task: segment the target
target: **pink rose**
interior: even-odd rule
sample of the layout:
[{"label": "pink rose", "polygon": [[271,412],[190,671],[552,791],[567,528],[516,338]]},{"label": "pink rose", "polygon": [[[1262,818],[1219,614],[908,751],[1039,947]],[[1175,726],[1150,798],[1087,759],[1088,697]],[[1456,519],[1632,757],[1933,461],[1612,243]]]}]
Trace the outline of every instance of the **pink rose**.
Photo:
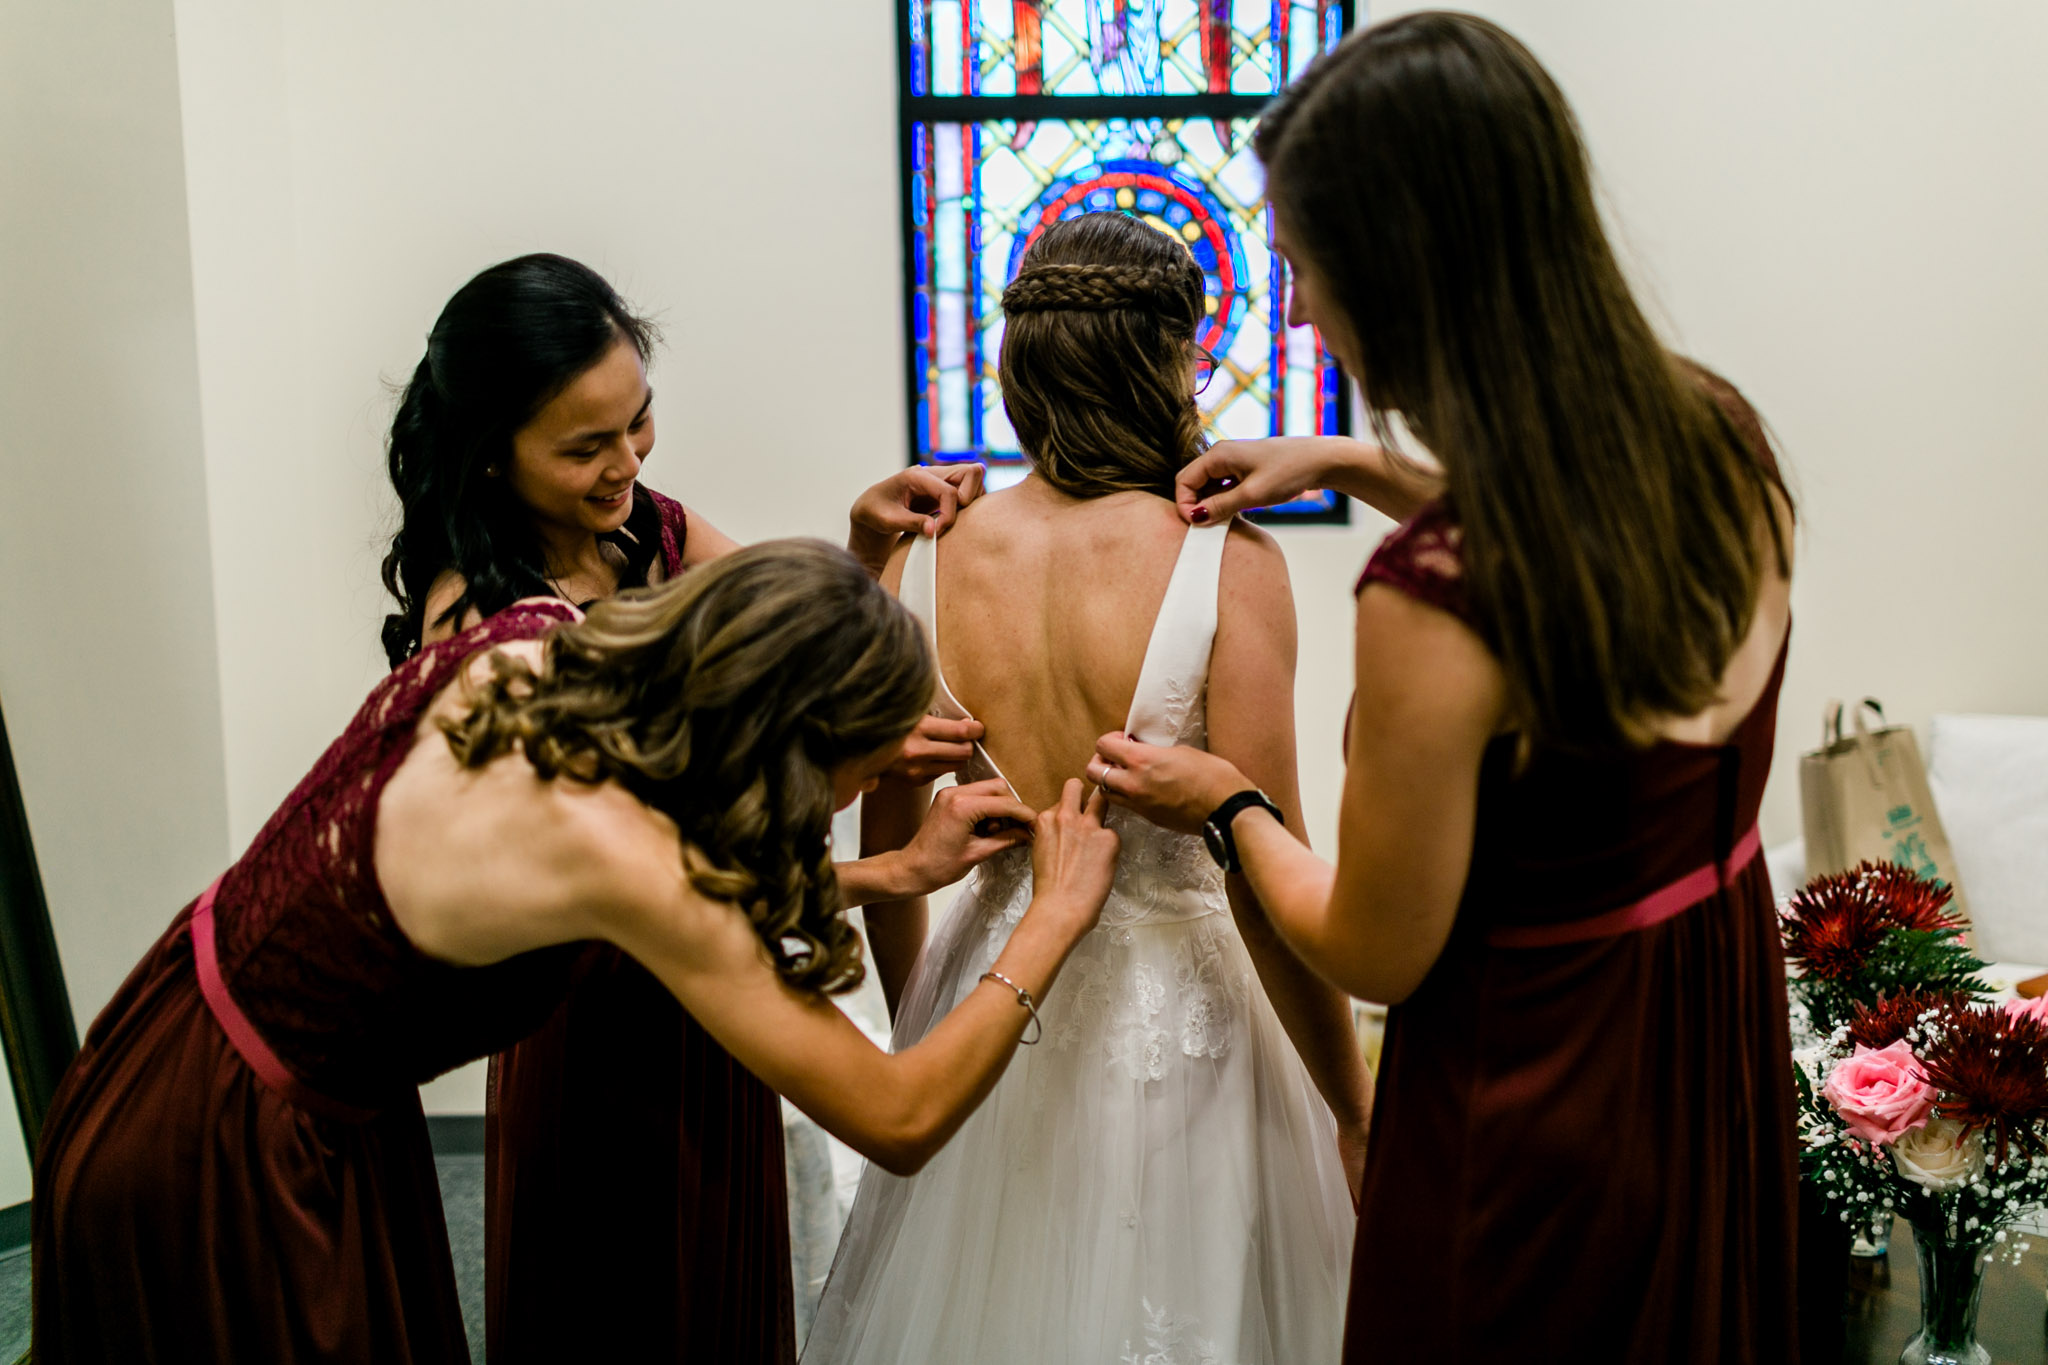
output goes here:
[{"label": "pink rose", "polygon": [[1903,1039],[1878,1050],[1858,1044],[1853,1055],[1837,1064],[1827,1077],[1822,1092],[1855,1135],[1873,1144],[1890,1144],[1902,1134],[1926,1123],[1937,1094],[1920,1073],[1916,1059]]},{"label": "pink rose", "polygon": [[2005,1001],[2002,1007],[2006,1014],[2016,1017],[2030,1017],[2048,1025],[2048,995],[2031,999],[2023,999],[2017,998]]}]

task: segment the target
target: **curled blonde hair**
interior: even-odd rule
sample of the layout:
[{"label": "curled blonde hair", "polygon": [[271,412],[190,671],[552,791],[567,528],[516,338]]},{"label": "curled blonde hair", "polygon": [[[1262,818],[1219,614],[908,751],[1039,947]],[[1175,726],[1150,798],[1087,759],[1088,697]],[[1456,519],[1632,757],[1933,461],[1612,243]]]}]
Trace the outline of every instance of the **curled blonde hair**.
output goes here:
[{"label": "curled blonde hair", "polygon": [[554,631],[547,661],[538,673],[503,654],[470,714],[443,727],[459,761],[476,768],[518,747],[542,778],[618,782],[680,827],[686,876],[700,893],[737,904],[749,918],[783,978],[801,988],[837,993],[857,985],[864,974],[858,936],[845,920],[830,849],[834,769],[902,741],[930,705],[936,670],[915,620],[845,552],[819,541],[789,540],[749,547],[652,589],[625,593],[592,606],[586,620]]}]

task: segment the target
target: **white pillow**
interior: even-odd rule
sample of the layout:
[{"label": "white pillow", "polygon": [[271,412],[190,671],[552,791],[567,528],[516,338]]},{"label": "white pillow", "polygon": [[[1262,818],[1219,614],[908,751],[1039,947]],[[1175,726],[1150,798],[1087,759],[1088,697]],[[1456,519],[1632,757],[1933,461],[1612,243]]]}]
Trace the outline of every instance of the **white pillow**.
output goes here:
[{"label": "white pillow", "polygon": [[1929,782],[1970,906],[1979,956],[1989,960],[2048,963],[2048,717],[1960,715],[1937,715],[1929,728]]},{"label": "white pillow", "polygon": [[1780,903],[1802,888],[1807,879],[1804,838],[1797,838],[1766,850],[1765,857],[1774,896]]}]

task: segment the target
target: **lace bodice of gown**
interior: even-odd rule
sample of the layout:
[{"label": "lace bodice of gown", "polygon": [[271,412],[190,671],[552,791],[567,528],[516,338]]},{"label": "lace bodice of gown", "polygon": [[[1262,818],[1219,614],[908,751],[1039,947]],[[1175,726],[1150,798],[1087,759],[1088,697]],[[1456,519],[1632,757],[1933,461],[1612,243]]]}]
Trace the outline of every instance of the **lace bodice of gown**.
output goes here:
[{"label": "lace bodice of gown", "polygon": [[313,1088],[347,1104],[375,1109],[445,1070],[500,1049],[537,1026],[558,1003],[579,945],[561,945],[481,968],[460,968],[421,954],[393,921],[376,878],[373,857],[376,812],[383,787],[411,748],[422,711],[474,653],[507,641],[537,637],[578,614],[567,604],[529,599],[417,655],[386,677],[223,878],[215,900],[216,938],[222,975],[232,997],[285,1064]]},{"label": "lace bodice of gown", "polygon": [[[1125,730],[1148,743],[1207,748],[1206,700],[1209,657],[1215,633],[1222,553],[1228,526],[1188,531],[1148,642]],[[1100,922],[1104,929],[1193,919],[1222,909],[1223,875],[1198,837],[1166,830],[1121,807],[1112,807],[1104,823],[1117,830],[1123,843],[1113,886]],[[967,888],[993,920],[991,931],[1005,939],[1031,897],[1031,861],[1028,847],[1006,850],[977,869]],[[938,540],[919,538],[906,563],[901,598],[925,626],[937,653],[936,572]],[[972,761],[959,775],[962,783],[1004,777],[987,750],[978,744]],[[942,677],[934,712],[954,719],[968,715]]]}]

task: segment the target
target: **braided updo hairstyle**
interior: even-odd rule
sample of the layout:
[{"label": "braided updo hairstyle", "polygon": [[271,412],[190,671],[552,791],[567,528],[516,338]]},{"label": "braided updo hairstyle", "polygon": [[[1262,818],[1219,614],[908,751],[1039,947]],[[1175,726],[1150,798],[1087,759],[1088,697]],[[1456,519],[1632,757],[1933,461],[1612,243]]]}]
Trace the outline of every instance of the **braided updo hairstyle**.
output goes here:
[{"label": "braided updo hairstyle", "polygon": [[1196,329],[1205,315],[1203,272],[1181,242],[1128,215],[1104,212],[1082,215],[1050,225],[1025,254],[1016,277],[1002,296],[1006,325],[1000,353],[999,376],[1005,409],[1034,470],[1049,484],[1076,497],[1139,489],[1172,497],[1176,473],[1207,447],[1191,381]]},{"label": "braided updo hairstyle", "polygon": [[858,935],[846,922],[830,850],[834,769],[903,740],[931,704],[936,669],[915,619],[846,552],[816,540],[784,540],[747,547],[651,589],[629,591],[594,604],[585,620],[552,633],[548,661],[538,674],[502,653],[473,711],[444,727],[459,761],[476,768],[518,747],[544,779],[614,780],[678,824],[688,880],[701,894],[735,903],[749,917],[783,979],[800,988],[836,993],[858,985],[863,973]]}]

